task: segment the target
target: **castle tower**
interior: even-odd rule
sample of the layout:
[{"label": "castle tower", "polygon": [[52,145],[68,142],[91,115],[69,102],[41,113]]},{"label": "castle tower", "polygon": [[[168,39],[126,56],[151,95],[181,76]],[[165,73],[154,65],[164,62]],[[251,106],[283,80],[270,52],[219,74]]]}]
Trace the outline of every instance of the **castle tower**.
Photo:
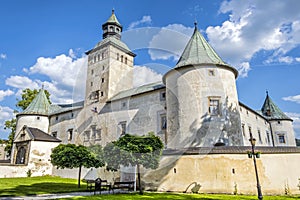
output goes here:
[{"label": "castle tower", "polygon": [[164,75],[163,80],[166,86],[167,108],[167,120],[168,148],[175,148],[208,146],[206,147],[221,145],[242,145],[242,141],[240,119],[240,115],[238,109],[238,99],[235,80],[238,75],[237,70],[224,62],[216,53],[197,29],[197,24],[195,23],[194,33],[185,48],[176,66]]},{"label": "castle tower", "polygon": [[41,130],[45,132],[46,133],[48,133],[49,127],[49,120],[48,116],[51,108],[50,104],[43,89],[42,88],[39,92],[26,109],[22,112],[18,114],[17,115],[16,133],[17,135],[20,131],[25,125],[29,127],[33,127]]},{"label": "castle tower", "polygon": [[132,88],[133,80],[133,65],[135,54],[130,51],[126,44],[121,41],[122,26],[117,19],[113,10],[111,15],[109,19],[102,25],[103,35],[103,40],[98,43],[94,48],[86,53],[88,56],[88,63],[87,72],[85,104],[90,105],[94,103],[103,103],[121,91]]},{"label": "castle tower", "polygon": [[274,103],[267,92],[266,98],[263,105],[261,109],[262,115],[268,119],[270,123],[270,127],[272,135],[273,142],[273,146],[296,146],[295,137],[293,128],[292,124],[293,120],[290,118],[280,110],[278,106]]}]

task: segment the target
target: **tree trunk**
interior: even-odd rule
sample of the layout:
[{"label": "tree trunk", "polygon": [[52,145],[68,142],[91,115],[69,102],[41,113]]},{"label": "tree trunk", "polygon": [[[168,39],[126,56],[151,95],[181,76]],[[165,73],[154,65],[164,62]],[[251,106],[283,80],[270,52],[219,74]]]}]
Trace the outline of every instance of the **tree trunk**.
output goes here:
[{"label": "tree trunk", "polygon": [[81,165],[79,168],[78,182],[78,188],[80,188],[81,174]]},{"label": "tree trunk", "polygon": [[141,165],[137,164],[137,168],[138,178],[139,190],[139,194],[142,195],[143,194],[141,182],[140,171],[140,166]]}]

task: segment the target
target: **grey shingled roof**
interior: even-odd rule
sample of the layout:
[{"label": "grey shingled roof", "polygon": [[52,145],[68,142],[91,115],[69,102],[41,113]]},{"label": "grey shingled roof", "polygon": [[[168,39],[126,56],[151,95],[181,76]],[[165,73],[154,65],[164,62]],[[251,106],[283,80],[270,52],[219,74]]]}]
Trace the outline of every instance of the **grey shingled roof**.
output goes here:
[{"label": "grey shingled roof", "polygon": [[165,88],[165,85],[160,81],[161,82],[157,82],[144,85],[138,87],[123,91],[120,92],[111,98],[110,101],[113,101],[118,100],[124,98],[133,96],[148,92],[153,91],[159,89]]},{"label": "grey shingled roof", "polygon": [[120,27],[121,25],[118,20],[114,13],[114,10],[112,10],[112,13],[108,20],[107,19],[106,23],[114,23],[119,25]]},{"label": "grey shingled roof", "polygon": [[174,69],[192,65],[199,65],[204,64],[222,66],[231,69],[235,74],[236,78],[238,74],[238,71],[223,61],[221,58],[210,45],[199,31],[197,27],[195,22],[195,27],[194,32],[191,38],[187,44],[183,52]]},{"label": "grey shingled roof", "polygon": [[47,98],[43,89],[42,88],[39,92],[26,109],[22,112],[19,114],[27,114],[44,115],[48,115],[49,110],[50,108],[50,104]]},{"label": "grey shingled roof", "polygon": [[274,103],[267,93],[267,95],[263,105],[261,109],[261,112],[263,116],[270,120],[293,120],[290,118],[280,110],[278,106]]}]

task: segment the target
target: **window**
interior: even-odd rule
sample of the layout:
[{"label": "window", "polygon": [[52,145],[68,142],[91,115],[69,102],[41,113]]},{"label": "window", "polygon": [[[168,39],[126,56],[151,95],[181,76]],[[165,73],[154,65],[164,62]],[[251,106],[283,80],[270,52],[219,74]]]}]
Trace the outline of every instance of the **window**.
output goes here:
[{"label": "window", "polygon": [[166,92],[165,91],[161,91],[160,94],[160,99],[161,101],[165,101],[166,99]]},{"label": "window", "polygon": [[40,120],[40,117],[38,115],[36,119],[39,120]]},{"label": "window", "polygon": [[93,57],[94,60],[94,64],[96,61],[96,56],[94,56],[94,59]]},{"label": "window", "polygon": [[285,136],[283,135],[278,135],[278,137],[279,143],[284,144],[282,143],[286,143],[285,138]]},{"label": "window", "polygon": [[122,121],[124,122],[120,122],[121,132],[121,136],[126,134],[126,121]]},{"label": "window", "polygon": [[270,143],[270,133],[267,131],[266,130],[267,142],[269,145]]},{"label": "window", "polygon": [[123,55],[121,55],[121,62],[123,62]]},{"label": "window", "polygon": [[53,137],[57,138],[55,137],[57,137],[57,132],[56,131],[51,133]]},{"label": "window", "polygon": [[68,141],[72,141],[73,137],[73,129],[68,129],[67,133],[68,131]]},{"label": "window", "polygon": [[127,64],[127,57],[125,57],[125,64]]},{"label": "window", "polygon": [[208,72],[209,76],[215,76],[215,71],[213,70],[209,70]]},{"label": "window", "polygon": [[104,71],[105,70],[105,66],[102,66],[102,70]]},{"label": "window", "polygon": [[93,82],[90,83],[91,87],[93,86]]},{"label": "window", "polygon": [[250,139],[252,134],[251,126],[248,125],[249,134],[250,138],[249,136]]},{"label": "window", "polygon": [[282,125],[281,122],[282,121],[277,121],[277,125]]},{"label": "window", "polygon": [[101,129],[97,129],[96,132],[96,140],[101,140]]},{"label": "window", "polygon": [[92,68],[91,73],[92,76],[94,74],[94,70]]},{"label": "window", "polygon": [[56,121],[59,121],[57,120],[59,119],[57,115],[55,118]]},{"label": "window", "polygon": [[84,134],[84,141],[86,142],[90,140],[90,131],[85,131]]},{"label": "window", "polygon": [[242,124],[242,133],[245,138],[245,124]]},{"label": "window", "polygon": [[219,98],[209,98],[209,114],[212,115],[219,115],[220,113],[219,102]]},{"label": "window", "polygon": [[102,60],[100,58],[100,54],[98,54],[97,57],[98,57],[98,61]]},{"label": "window", "polygon": [[258,135],[260,144],[262,144],[262,142],[261,133],[259,129],[258,131]]},{"label": "window", "polygon": [[92,125],[91,128],[92,134],[91,135],[91,139],[94,140],[96,139],[96,125]]},{"label": "window", "polygon": [[104,83],[104,78],[103,79],[102,77],[101,82]]},{"label": "window", "polygon": [[74,117],[74,113],[72,111],[71,116],[72,119]]},{"label": "window", "polygon": [[101,96],[102,98],[104,96],[104,92],[102,90],[100,94]]},{"label": "window", "polygon": [[121,103],[121,109],[126,109],[127,107],[127,103],[128,102],[124,101],[122,102]]},{"label": "window", "polygon": [[166,130],[167,128],[167,121],[166,114],[161,114],[160,117],[161,118],[160,121],[160,126],[161,130]]},{"label": "window", "polygon": [[117,60],[119,60],[119,53],[117,53]]}]

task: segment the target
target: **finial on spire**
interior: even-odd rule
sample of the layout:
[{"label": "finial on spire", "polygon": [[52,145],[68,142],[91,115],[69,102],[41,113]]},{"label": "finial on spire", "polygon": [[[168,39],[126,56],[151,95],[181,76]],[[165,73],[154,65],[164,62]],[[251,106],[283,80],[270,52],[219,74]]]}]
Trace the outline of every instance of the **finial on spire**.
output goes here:
[{"label": "finial on spire", "polygon": [[115,12],[114,7],[112,10],[112,14],[114,14],[114,10]]},{"label": "finial on spire", "polygon": [[197,21],[196,19],[194,23],[195,29],[197,29]]},{"label": "finial on spire", "polygon": [[268,90],[266,90],[266,94],[268,97]]}]

